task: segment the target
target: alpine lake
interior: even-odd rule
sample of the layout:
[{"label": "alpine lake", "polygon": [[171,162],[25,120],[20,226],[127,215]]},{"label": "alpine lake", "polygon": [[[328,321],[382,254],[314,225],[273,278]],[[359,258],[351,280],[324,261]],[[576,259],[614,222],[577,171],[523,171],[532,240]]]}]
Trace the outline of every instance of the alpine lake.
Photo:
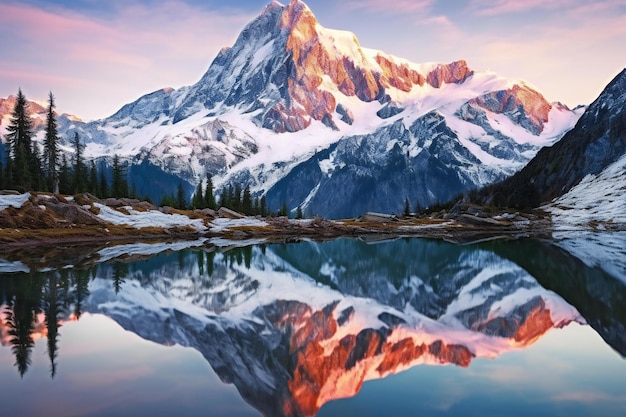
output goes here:
[{"label": "alpine lake", "polygon": [[499,240],[460,245],[439,240],[409,238],[381,241],[342,239],[322,242],[266,243],[215,241],[128,244],[119,246],[59,246],[42,250],[0,251],[0,416],[467,416],[623,416],[626,409],[626,232],[565,232],[551,240]]}]

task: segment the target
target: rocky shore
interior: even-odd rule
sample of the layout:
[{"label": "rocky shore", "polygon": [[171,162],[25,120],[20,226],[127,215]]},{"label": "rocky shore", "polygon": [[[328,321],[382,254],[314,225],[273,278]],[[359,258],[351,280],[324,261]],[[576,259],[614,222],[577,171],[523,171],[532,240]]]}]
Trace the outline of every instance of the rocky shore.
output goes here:
[{"label": "rocky shore", "polygon": [[89,194],[69,196],[46,193],[20,193],[3,190],[0,194],[0,244],[4,247],[29,247],[62,243],[100,243],[118,241],[191,240],[203,237],[212,238],[216,237],[235,240],[262,239],[269,241],[290,241],[302,239],[327,239],[345,236],[378,239],[407,236],[436,238],[462,243],[473,241],[500,238],[516,238],[524,236],[550,236],[551,227],[550,217],[541,211],[526,213],[501,211],[468,205],[458,204],[450,209],[416,216],[397,216],[374,213],[368,213],[356,219],[332,220],[320,218],[295,220],[284,217],[248,217],[227,209],[179,210],[168,207],[158,207],[148,202],[131,199],[99,199]]}]

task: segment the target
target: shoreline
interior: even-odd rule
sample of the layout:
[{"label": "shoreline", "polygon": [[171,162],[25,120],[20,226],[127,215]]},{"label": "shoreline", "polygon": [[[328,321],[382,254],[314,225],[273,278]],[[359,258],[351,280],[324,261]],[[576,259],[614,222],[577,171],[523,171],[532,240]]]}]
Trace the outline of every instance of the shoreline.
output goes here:
[{"label": "shoreline", "polygon": [[[343,238],[359,238],[370,241],[408,237],[438,239],[459,244],[501,239],[517,239],[527,237],[550,239],[557,230],[552,223],[550,214],[540,209],[525,213],[508,210],[474,206],[460,206],[427,215],[399,216],[368,213],[357,219],[332,220],[321,218],[296,220],[285,217],[253,217],[227,210],[179,210],[168,207],[157,207],[144,201],[128,199],[99,199],[89,194],[69,196],[33,192],[19,195],[13,194],[0,195],[0,199],[8,195],[20,202],[0,207],[0,253],[59,246],[105,245],[139,242],[154,243],[174,241],[189,241],[203,238],[235,241],[258,240],[285,243],[304,239],[321,240]],[[604,229],[590,226],[579,230],[600,231]],[[605,231],[626,229],[618,226]]]},{"label": "shoreline", "polygon": [[444,222],[440,220],[419,218],[400,219],[392,223],[359,222],[358,220],[340,220],[312,219],[307,222],[288,220],[281,218],[263,218],[268,224],[264,226],[231,226],[219,231],[193,231],[186,228],[156,229],[152,228],[136,229],[128,227],[114,228],[105,232],[99,227],[78,226],[70,230],[64,229],[0,229],[0,244],[3,249],[26,249],[57,245],[107,245],[111,243],[120,244],[135,242],[155,243],[169,241],[188,241],[200,239],[222,239],[236,241],[260,239],[270,242],[289,242],[303,239],[322,240],[342,238],[359,238],[370,241],[407,237],[439,239],[456,243],[465,243],[498,239],[514,239],[526,237],[549,238],[553,231],[544,219],[529,227],[520,227],[506,224],[483,227],[464,223],[453,220]]}]

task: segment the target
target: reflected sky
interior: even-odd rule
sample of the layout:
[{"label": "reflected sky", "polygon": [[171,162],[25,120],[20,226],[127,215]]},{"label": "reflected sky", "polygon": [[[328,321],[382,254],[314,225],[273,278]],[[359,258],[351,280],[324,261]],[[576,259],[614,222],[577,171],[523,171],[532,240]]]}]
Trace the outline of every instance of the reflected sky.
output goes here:
[{"label": "reflected sky", "polygon": [[586,326],[572,324],[564,329],[552,330],[534,345],[522,351],[509,352],[495,359],[477,359],[466,369],[451,366],[437,367],[416,367],[384,379],[367,382],[357,397],[328,403],[319,411],[318,416],[402,415],[481,416],[489,415],[508,416],[585,416],[592,415],[615,416],[622,415],[626,401],[626,391],[623,386],[626,367],[622,358],[610,349],[594,331]]},{"label": "reflected sky", "polygon": [[132,416],[149,414],[155,416],[194,415],[201,410],[209,410],[216,415],[229,416],[257,416],[257,412],[243,401],[234,386],[221,382],[204,358],[195,349],[178,346],[164,346],[144,340],[135,334],[124,330],[114,321],[104,316],[86,314],[77,322],[68,323],[61,328],[59,371],[53,381],[50,377],[49,363],[46,353],[45,339],[38,339],[34,350],[32,364],[22,381],[12,365],[14,361],[10,349],[0,349],[0,379],[4,398],[12,398],[7,402],[3,402],[3,414],[16,416],[39,415],[66,417],[73,416]]}]

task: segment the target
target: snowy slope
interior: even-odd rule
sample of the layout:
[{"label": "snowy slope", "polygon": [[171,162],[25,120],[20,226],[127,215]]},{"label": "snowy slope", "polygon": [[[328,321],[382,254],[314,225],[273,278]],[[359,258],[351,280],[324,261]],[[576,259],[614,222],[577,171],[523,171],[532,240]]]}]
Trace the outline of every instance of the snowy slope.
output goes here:
[{"label": "snowy slope", "polygon": [[538,206],[558,199],[553,205],[557,224],[574,224],[578,225],[603,223],[608,227],[619,228],[624,226],[624,174],[626,147],[626,68],[611,80],[597,98],[586,109],[574,127],[565,134],[563,138],[552,146],[542,148],[532,160],[519,172],[491,189],[485,190],[486,197],[483,201],[491,201],[498,205],[524,208]]},{"label": "snowy slope", "polygon": [[579,183],[562,196],[558,198],[546,207],[552,214],[553,224],[557,230],[564,230],[594,227],[599,229],[626,228],[626,154],[618,160],[596,175],[589,174]]}]

